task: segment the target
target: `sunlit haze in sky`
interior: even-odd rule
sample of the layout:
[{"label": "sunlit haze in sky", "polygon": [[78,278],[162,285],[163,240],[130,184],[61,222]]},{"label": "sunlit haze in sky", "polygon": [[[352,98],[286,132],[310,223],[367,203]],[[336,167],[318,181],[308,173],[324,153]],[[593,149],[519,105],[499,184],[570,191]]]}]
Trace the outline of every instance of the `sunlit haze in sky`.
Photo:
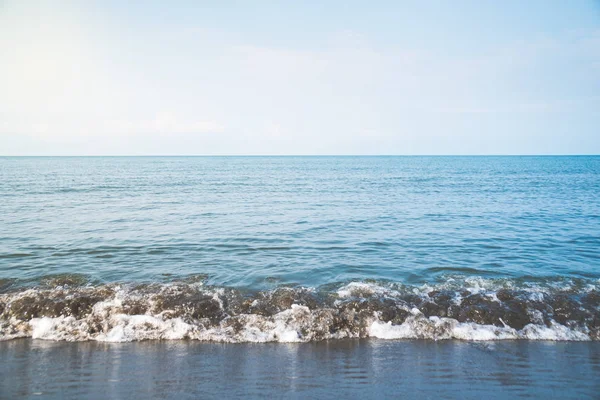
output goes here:
[{"label": "sunlit haze in sky", "polygon": [[432,1],[212,1],[52,1],[0,0],[0,155],[87,155],[390,154],[600,154],[600,0]]}]

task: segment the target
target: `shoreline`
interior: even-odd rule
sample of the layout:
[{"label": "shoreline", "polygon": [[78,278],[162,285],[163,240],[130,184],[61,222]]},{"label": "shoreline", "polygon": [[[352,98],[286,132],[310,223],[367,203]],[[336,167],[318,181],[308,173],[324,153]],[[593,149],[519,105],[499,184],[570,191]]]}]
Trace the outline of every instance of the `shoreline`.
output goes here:
[{"label": "shoreline", "polygon": [[520,341],[484,342],[405,340],[351,339],[305,343],[250,343],[226,344],[191,341],[149,341],[125,343],[59,342],[30,339],[16,339],[0,342],[0,385],[3,398],[97,398],[99,393],[111,398],[188,398],[225,396],[230,397],[323,397],[364,398],[407,396],[411,398],[524,398],[533,396],[551,398],[593,398],[600,389],[600,342],[542,342]]}]

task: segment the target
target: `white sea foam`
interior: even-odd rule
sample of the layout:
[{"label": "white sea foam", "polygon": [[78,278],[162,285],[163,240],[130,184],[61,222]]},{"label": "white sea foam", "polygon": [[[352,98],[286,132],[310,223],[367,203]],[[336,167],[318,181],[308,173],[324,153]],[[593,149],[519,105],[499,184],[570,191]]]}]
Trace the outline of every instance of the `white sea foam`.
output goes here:
[{"label": "white sea foam", "polygon": [[[406,286],[391,283],[353,282],[343,285],[327,300],[315,300],[316,291],[304,288],[282,288],[247,298],[228,289],[181,284],[132,287],[115,285],[79,288],[29,289],[0,295],[0,340],[27,337],[49,340],[122,342],[144,340],[170,340],[187,339],[226,342],[292,342],[359,337],[374,337],[384,339],[429,339],[436,340],[455,339],[473,341],[514,339],[537,340],[598,340],[598,332],[591,323],[597,312],[594,294],[584,303],[578,303],[569,293],[554,297],[555,289],[532,285],[518,288],[516,292],[505,291],[501,297],[497,291],[513,284],[476,278],[461,281],[451,279],[438,285]],[[468,297],[465,287],[471,288],[470,293],[475,293],[469,302],[461,305],[461,296]],[[506,306],[501,299],[516,303],[518,307],[504,312]],[[557,312],[552,309],[556,301],[562,301]],[[474,320],[503,325],[498,326],[472,322]],[[454,318],[431,315],[438,312]],[[495,305],[486,311],[491,299]],[[584,294],[594,289],[582,288]],[[578,320],[569,320],[571,314]]]},{"label": "white sea foam", "polygon": [[562,341],[587,341],[592,340],[586,333],[574,330],[554,322],[550,327],[530,324],[519,331],[509,327],[499,327],[491,325],[481,325],[473,323],[461,323],[453,319],[434,317],[414,316],[408,318],[405,322],[399,325],[393,325],[389,322],[374,321],[369,329],[369,336],[384,339],[423,339],[442,340],[453,339],[473,341],[514,340],[518,339]]},{"label": "white sea foam", "polygon": [[79,321],[72,317],[62,317],[51,318],[49,317],[35,318],[29,321],[31,333],[31,337],[35,339],[53,340],[82,341],[89,340],[88,327],[86,321]]},{"label": "white sea foam", "polygon": [[168,340],[186,339],[195,328],[179,318],[165,320],[154,316],[144,315],[128,315],[118,314],[111,317],[111,328],[108,332],[97,335],[94,339],[99,341],[112,342],[124,342],[155,339]]},{"label": "white sea foam", "polygon": [[[204,328],[186,323],[180,318],[164,319],[160,316],[142,315],[106,314],[107,303],[96,306],[96,310],[105,315],[93,314],[90,318],[83,320],[77,320],[73,317],[39,318],[34,318],[25,325],[25,329],[22,336],[28,336],[36,339],[53,340],[80,341],[91,340],[107,342],[127,342],[145,340],[166,340],[193,339],[207,341],[230,342],[300,342],[310,340],[310,337],[304,339],[301,333],[310,323],[312,315],[307,307],[296,305],[269,318],[258,315],[242,315],[235,321],[240,323],[238,329],[232,329],[227,320],[223,321],[218,327]],[[106,332],[101,332],[94,334],[89,333],[89,320],[100,317],[106,317],[102,322],[107,328]],[[13,337],[4,337],[8,339]]]},{"label": "white sea foam", "polygon": [[[317,320],[308,308],[303,306],[293,305],[291,309],[279,313],[271,317],[256,315],[243,315],[236,318],[236,322],[240,325],[235,329],[225,320],[217,327],[205,328],[187,323],[178,318],[164,320],[160,316],[115,314],[109,317],[107,331],[90,334],[88,320],[77,320],[73,317],[35,318],[28,322],[29,327],[23,335],[38,339],[76,341],[94,340],[108,342],[125,342],[145,340],[167,340],[190,339],[205,341],[232,342],[303,342],[312,340],[312,336]],[[450,318],[426,317],[417,310],[412,310],[412,314],[403,324],[395,325],[390,322],[382,322],[374,316],[373,321],[368,328],[367,336],[383,339],[420,339],[443,340],[454,339],[470,341],[511,340],[517,339],[563,341],[581,341],[592,340],[585,332],[572,329],[554,322],[549,326],[530,324],[518,331],[508,326],[501,327],[471,323],[462,323]],[[354,336],[348,332],[339,332],[326,337],[332,339]]]},{"label": "white sea foam", "polygon": [[337,294],[339,298],[343,299],[353,297],[366,297],[375,295],[382,296],[390,296],[399,295],[399,292],[393,289],[372,283],[358,282],[351,282],[338,289]]}]

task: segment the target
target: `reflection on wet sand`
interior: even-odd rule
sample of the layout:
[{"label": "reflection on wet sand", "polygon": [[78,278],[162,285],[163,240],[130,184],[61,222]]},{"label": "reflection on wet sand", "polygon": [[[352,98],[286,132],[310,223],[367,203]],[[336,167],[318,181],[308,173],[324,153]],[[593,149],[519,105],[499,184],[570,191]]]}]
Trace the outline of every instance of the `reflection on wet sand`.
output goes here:
[{"label": "reflection on wet sand", "polygon": [[3,398],[29,397],[39,393],[46,398],[92,398],[99,393],[109,398],[217,397],[336,397],[345,398],[374,397],[399,397],[444,398],[594,398],[600,389],[600,344],[596,342],[571,343],[515,341],[493,342],[345,340],[292,344],[223,344],[186,341],[115,343],[82,342],[78,343],[58,342],[25,339],[0,342],[0,385]]}]

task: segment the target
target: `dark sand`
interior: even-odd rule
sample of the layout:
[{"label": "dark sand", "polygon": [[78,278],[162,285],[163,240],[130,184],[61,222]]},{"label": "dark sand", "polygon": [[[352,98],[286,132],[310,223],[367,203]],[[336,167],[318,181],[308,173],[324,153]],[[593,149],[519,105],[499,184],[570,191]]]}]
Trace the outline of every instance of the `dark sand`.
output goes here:
[{"label": "dark sand", "polygon": [[129,399],[262,397],[275,398],[449,398],[468,399],[491,398],[600,398],[600,342],[579,343],[515,341],[493,342],[348,340],[297,344],[220,344],[189,341],[156,341],[116,344],[91,342],[69,343],[25,339],[0,342],[0,399],[25,398]]}]

